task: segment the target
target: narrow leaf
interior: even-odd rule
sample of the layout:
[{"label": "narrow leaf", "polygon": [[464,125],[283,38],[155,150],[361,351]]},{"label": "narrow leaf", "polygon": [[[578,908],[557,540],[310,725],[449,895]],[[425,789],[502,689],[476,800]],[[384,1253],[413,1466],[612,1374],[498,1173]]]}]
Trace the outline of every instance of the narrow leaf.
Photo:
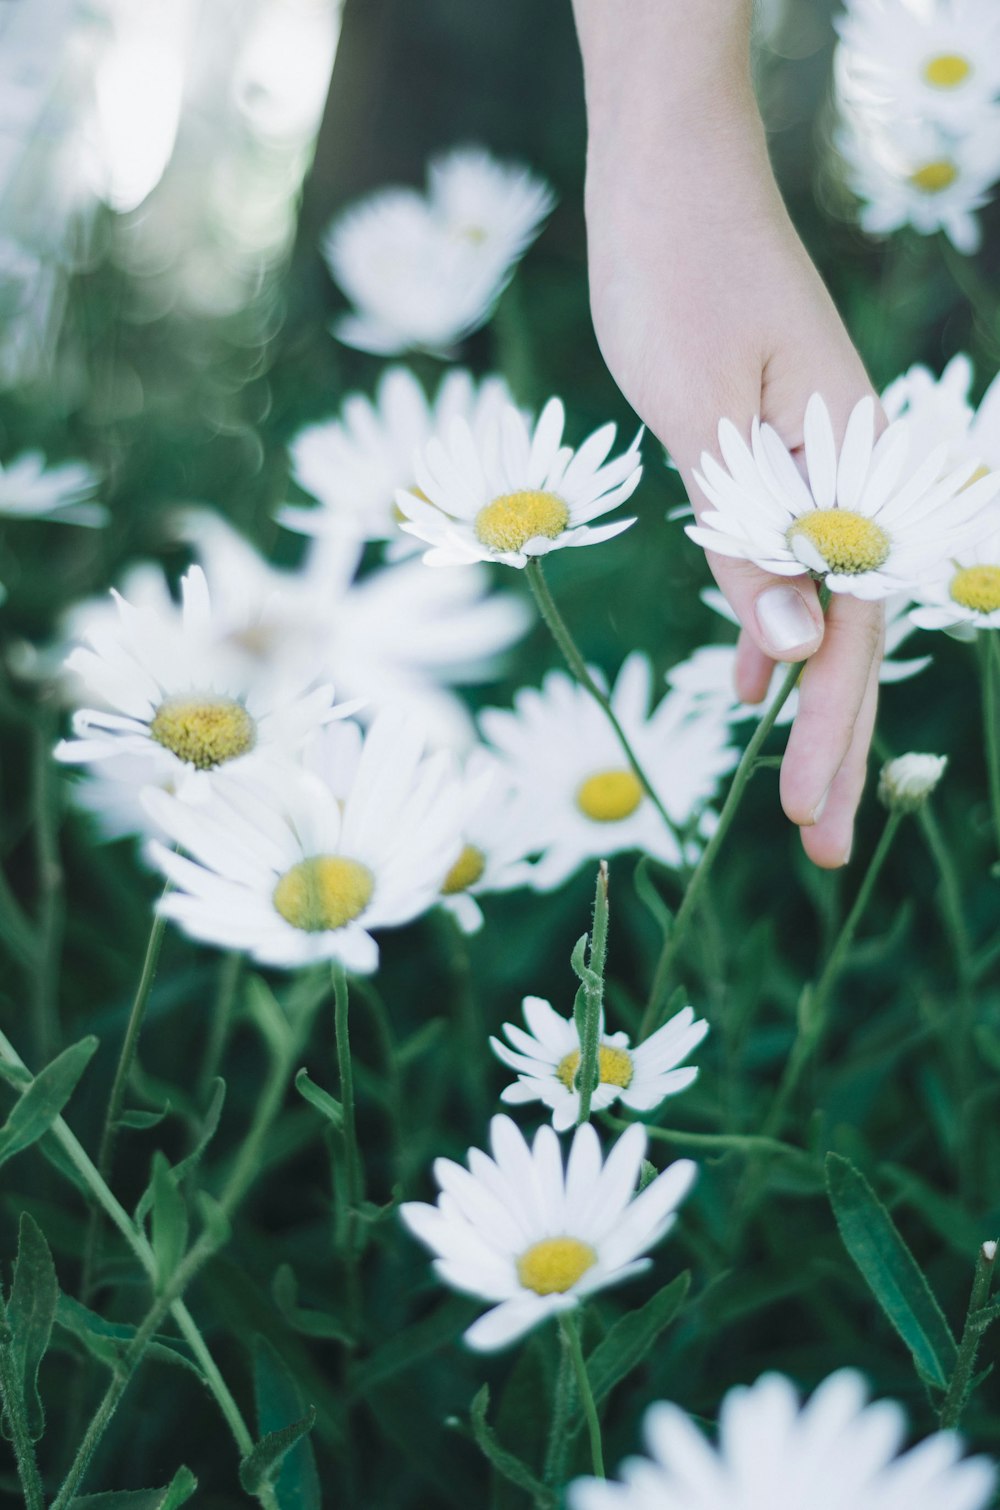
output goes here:
[{"label": "narrow leaf", "polygon": [[[213,1082],[212,1094],[195,1145],[188,1154],[173,1166],[174,1177],[179,1184],[193,1173],[218,1128],[226,1093],[226,1081],[218,1076]],[[136,1219],[141,1222],[148,1215],[152,1202],[152,1185],[144,1193],[136,1209]]]},{"label": "narrow leaf", "polygon": [[39,1073],[21,1094],[0,1131],[0,1165],[30,1146],[45,1134],[62,1112],[98,1045],[97,1037],[88,1036],[65,1050]]},{"label": "narrow leaf", "polygon": [[539,1480],[527,1465],[511,1452],[502,1446],[486,1419],[490,1396],[489,1386],[484,1384],[473,1400],[470,1409],[470,1419],[474,1440],[484,1455],[498,1473],[533,1497],[536,1506],[554,1509],[556,1502],[555,1492]]},{"label": "narrow leaf", "polygon": [[191,1498],[197,1487],[197,1480],[188,1468],[181,1466],[169,1484],[165,1488],[106,1492],[74,1497],[70,1502],[69,1510],[175,1510]]},{"label": "narrow leaf", "polygon": [[956,1346],[947,1322],[923,1273],[886,1210],[863,1175],[846,1158],[831,1152],[826,1159],[828,1194],[845,1247],[894,1328],[910,1350],[919,1375],[926,1383],[945,1390],[956,1364]]},{"label": "narrow leaf", "polygon": [[171,1110],[168,1102],[160,1111],[140,1110],[136,1109],[123,1111],[118,1120],[118,1125],[136,1130],[148,1130],[158,1125],[164,1120]]},{"label": "narrow leaf", "polygon": [[600,1404],[621,1380],[633,1371],[646,1357],[663,1331],[679,1312],[685,1300],[690,1282],[690,1273],[684,1272],[659,1291],[640,1309],[628,1313],[615,1323],[587,1358],[587,1371],[596,1404]]},{"label": "narrow leaf", "polygon": [[284,1459],[300,1440],[311,1430],[316,1418],[315,1408],[311,1406],[301,1419],[275,1431],[270,1432],[257,1443],[253,1450],[240,1464],[239,1474],[241,1485],[247,1493],[253,1494],[266,1483],[270,1481]]},{"label": "narrow leaf", "polygon": [[12,1348],[21,1378],[29,1432],[33,1440],[38,1440],[44,1432],[44,1413],[37,1386],[38,1370],[48,1346],[59,1297],[59,1289],[54,1266],[46,1240],[39,1226],[27,1212],[21,1212],[18,1251],[14,1267],[12,1288],[6,1311],[6,1319],[11,1332]]},{"label": "narrow leaf", "polygon": [[329,1093],[313,1082],[304,1067],[296,1073],[294,1084],[299,1094],[336,1128],[340,1129],[343,1125],[343,1109],[341,1103]]},{"label": "narrow leaf", "polygon": [[285,1052],[289,1041],[291,1030],[288,1020],[276,998],[262,978],[251,974],[246,981],[246,1002],[249,1013],[274,1055],[278,1057]]},{"label": "narrow leaf", "polygon": [[[60,1293],[55,1318],[56,1325],[77,1338],[91,1354],[110,1367],[114,1367],[135,1336],[136,1328],[128,1324],[110,1322],[72,1297]],[[201,1370],[182,1349],[182,1344],[174,1339],[160,1335],[150,1344],[145,1355],[148,1360],[180,1365],[188,1369],[204,1382]]]},{"label": "narrow leaf", "polygon": [[[254,1381],[257,1410],[258,1431],[263,1439],[284,1427],[287,1423],[301,1420],[306,1404],[300,1386],[282,1357],[264,1338],[256,1337],[254,1348]],[[307,1436],[302,1435],[285,1455],[273,1483],[281,1510],[321,1510],[320,1483],[312,1446]]]},{"label": "narrow leaf", "polygon": [[186,1207],[174,1172],[165,1156],[158,1149],[153,1159],[153,1172],[150,1184],[152,1195],[151,1227],[150,1238],[156,1262],[155,1284],[157,1291],[163,1291],[185,1254],[188,1234],[188,1220]]}]

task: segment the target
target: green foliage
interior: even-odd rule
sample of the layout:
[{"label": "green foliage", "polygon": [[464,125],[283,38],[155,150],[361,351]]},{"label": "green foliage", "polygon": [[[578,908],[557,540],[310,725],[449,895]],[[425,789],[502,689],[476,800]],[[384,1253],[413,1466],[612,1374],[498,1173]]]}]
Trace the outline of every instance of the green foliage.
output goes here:
[{"label": "green foliage", "polygon": [[43,1435],[45,1424],[44,1410],[38,1387],[38,1372],[48,1347],[60,1295],[54,1264],[44,1234],[31,1216],[23,1212],[20,1220],[18,1248],[10,1291],[6,1303],[5,1318],[10,1337],[9,1345],[15,1369],[21,1385],[29,1434],[35,1442]]},{"label": "green foliage", "polygon": [[676,1317],[684,1304],[690,1285],[690,1274],[685,1272],[666,1285],[642,1306],[621,1317],[587,1358],[587,1370],[595,1402],[600,1405],[614,1388],[640,1366],[657,1343],[663,1331]]},{"label": "green foliage", "polygon": [[42,1069],[20,1096],[0,1130],[0,1165],[22,1152],[46,1134],[61,1113],[98,1046],[98,1040],[90,1035],[68,1048]]},{"label": "green foliage", "polygon": [[158,1150],[153,1159],[152,1177],[149,1188],[151,1195],[151,1240],[155,1261],[155,1283],[158,1290],[165,1289],[186,1251],[189,1225],[186,1205],[174,1171],[163,1154]]},{"label": "green foliage", "polygon": [[128,1491],[115,1491],[77,1496],[70,1503],[70,1510],[176,1510],[192,1497],[197,1487],[197,1480],[187,1467],[181,1467],[175,1474],[169,1485],[161,1489],[147,1489]]}]

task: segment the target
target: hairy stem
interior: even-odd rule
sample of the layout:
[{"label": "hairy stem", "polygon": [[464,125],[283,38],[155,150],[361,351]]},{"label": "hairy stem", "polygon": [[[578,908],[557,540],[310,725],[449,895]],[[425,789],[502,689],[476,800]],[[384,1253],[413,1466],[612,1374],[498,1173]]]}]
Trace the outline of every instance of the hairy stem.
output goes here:
[{"label": "hairy stem", "polygon": [[566,1337],[588,1433],[593,1470],[598,1479],[605,1477],[600,1423],[586,1368],[577,1320],[574,1314],[564,1314],[560,1319],[560,1326]]},{"label": "hairy stem", "polygon": [[29,1430],[19,1369],[13,1351],[9,1328],[2,1323],[2,1330],[5,1335],[0,1336],[0,1394],[14,1452],[17,1471],[26,1510],[45,1510],[44,1489],[37,1465],[34,1445]]},{"label": "hairy stem", "polygon": [[940,1411],[939,1422],[942,1429],[950,1429],[958,1426],[970,1393],[970,1385],[983,1330],[976,1325],[976,1316],[988,1299],[996,1260],[997,1246],[995,1242],[982,1244],[978,1256],[968,1310],[953,1375]]}]

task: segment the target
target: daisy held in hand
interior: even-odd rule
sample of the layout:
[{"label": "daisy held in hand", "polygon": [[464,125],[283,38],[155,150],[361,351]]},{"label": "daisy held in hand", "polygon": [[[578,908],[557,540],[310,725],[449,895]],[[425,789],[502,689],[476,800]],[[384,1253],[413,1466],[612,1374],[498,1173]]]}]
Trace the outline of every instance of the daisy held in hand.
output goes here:
[{"label": "daisy held in hand", "polygon": [[689,536],[708,551],[748,560],[777,575],[794,576],[810,572],[833,592],[865,599],[883,599],[912,585],[945,554],[979,537],[990,527],[987,508],[1000,490],[1000,475],[975,478],[976,464],[971,460],[944,474],[946,455],[943,447],[912,464],[909,427],[902,420],[888,426],[876,442],[874,435],[874,400],[863,398],[852,411],[839,453],[826,403],[815,393],[807,405],[804,427],[807,481],[773,427],[754,421],[749,447],[729,420],[719,423],[719,442],[725,466],[705,452],[698,483],[713,507],[702,514],[699,524],[686,527]]},{"label": "daisy held in hand", "polygon": [[[551,1110],[553,1128],[562,1133],[577,1122],[582,1102],[577,1080],[581,1059],[580,1035],[573,1017],[563,1018],[544,998],[525,997],[522,1008],[529,1032],[510,1022],[502,1028],[511,1047],[492,1037],[489,1042],[498,1059],[517,1072],[517,1080],[503,1091],[500,1099],[509,1104],[525,1104],[540,1101]],[[698,1075],[697,1067],[678,1068],[708,1033],[708,1022],[695,1019],[693,1008],[686,1006],[650,1037],[631,1049],[625,1032],[605,1033],[603,1011],[599,1017],[598,1083],[591,1096],[591,1111],[604,1111],[617,1100],[634,1112],[650,1112],[666,1098],[679,1093],[692,1084]]]},{"label": "daisy held in hand", "polygon": [[997,1474],[985,1457],[961,1459],[962,1443],[952,1432],[938,1432],[905,1452],[906,1422],[903,1410],[892,1401],[867,1402],[867,1387],[861,1374],[846,1369],[829,1376],[802,1406],[793,1383],[780,1374],[764,1374],[753,1386],[730,1389],[721,1406],[717,1444],[710,1444],[693,1420],[675,1404],[657,1403],[645,1413],[644,1432],[649,1457],[629,1458],[622,1467],[620,1483],[580,1479],[568,1489],[569,1510],[775,1510],[982,1510],[990,1503]]},{"label": "daisy held in hand", "polygon": [[436,1256],[434,1266],[439,1278],[449,1286],[494,1304],[464,1335],[469,1346],[483,1352],[505,1347],[551,1316],[572,1311],[589,1295],[644,1271],[652,1262],[643,1255],[669,1231],[697,1173],[692,1161],[678,1160],[636,1195],[646,1144],[645,1131],[635,1125],[622,1135],[604,1160],[598,1135],[589,1123],[576,1130],[564,1168],[560,1142],[552,1128],[542,1126],[529,1146],[512,1120],[499,1115],[491,1120],[491,1157],[477,1149],[468,1150],[468,1169],[447,1159],[437,1159],[433,1169],[441,1191],[436,1205],[408,1202],[399,1209],[406,1225]]}]

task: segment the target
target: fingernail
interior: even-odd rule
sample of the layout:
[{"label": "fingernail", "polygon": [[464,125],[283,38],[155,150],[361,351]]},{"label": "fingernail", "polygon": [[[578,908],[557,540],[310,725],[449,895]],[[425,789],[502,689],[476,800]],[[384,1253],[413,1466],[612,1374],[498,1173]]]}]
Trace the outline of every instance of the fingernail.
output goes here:
[{"label": "fingernail", "polygon": [[800,592],[791,586],[777,586],[764,591],[756,599],[755,610],[759,628],[771,651],[783,655],[798,647],[814,642],[817,638],[817,629],[808,605]]},{"label": "fingernail", "polygon": [[811,823],[814,825],[820,821],[826,806],[829,795],[830,788],[828,787],[819,800],[812,812],[811,817]]}]

